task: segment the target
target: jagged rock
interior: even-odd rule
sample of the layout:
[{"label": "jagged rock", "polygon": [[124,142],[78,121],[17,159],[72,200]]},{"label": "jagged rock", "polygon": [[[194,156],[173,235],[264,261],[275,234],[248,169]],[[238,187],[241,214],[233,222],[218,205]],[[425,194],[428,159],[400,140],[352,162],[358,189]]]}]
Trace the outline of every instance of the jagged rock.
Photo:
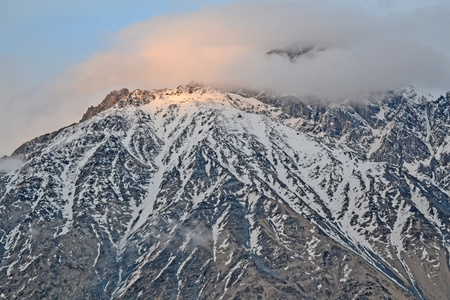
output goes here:
[{"label": "jagged rock", "polygon": [[121,99],[126,98],[130,94],[128,89],[124,88],[118,91],[117,90],[113,91],[107,95],[103,101],[98,105],[94,107],[95,106],[90,106],[80,121],[81,122],[82,122],[91,118],[101,112],[104,111],[118,103]]}]

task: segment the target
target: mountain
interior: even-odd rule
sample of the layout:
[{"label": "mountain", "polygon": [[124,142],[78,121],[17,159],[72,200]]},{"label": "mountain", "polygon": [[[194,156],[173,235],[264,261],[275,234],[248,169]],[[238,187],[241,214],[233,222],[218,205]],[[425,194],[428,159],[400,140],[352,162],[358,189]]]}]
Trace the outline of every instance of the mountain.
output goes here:
[{"label": "mountain", "polygon": [[29,141],[17,149],[10,157],[24,161],[20,167],[0,174],[0,298],[139,299],[446,299],[450,293],[449,237],[450,155],[450,98],[433,99],[411,87],[375,95],[363,101],[328,104],[309,102],[294,97],[242,90],[226,92],[215,88],[189,85],[170,90],[113,91],[99,106],[89,108],[81,122]]}]

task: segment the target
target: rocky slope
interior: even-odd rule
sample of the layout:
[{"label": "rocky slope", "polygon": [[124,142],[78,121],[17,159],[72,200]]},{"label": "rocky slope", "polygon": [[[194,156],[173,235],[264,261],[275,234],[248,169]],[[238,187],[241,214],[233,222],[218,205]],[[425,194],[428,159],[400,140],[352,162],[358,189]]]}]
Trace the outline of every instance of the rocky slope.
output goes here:
[{"label": "rocky slope", "polygon": [[430,99],[411,88],[378,96],[359,104],[321,105],[264,94],[228,93],[212,88],[183,86],[173,90],[112,92],[98,107],[88,109],[81,122],[26,143],[11,155],[23,159],[23,166],[0,175],[0,298],[186,299],[360,299],[444,299],[450,294],[449,239],[449,99]]}]

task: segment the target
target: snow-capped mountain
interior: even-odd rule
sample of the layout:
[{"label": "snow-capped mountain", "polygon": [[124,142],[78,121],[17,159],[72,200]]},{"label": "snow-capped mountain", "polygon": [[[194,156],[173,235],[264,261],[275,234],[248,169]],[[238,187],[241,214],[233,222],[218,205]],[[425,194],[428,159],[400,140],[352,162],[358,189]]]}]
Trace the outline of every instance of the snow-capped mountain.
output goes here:
[{"label": "snow-capped mountain", "polygon": [[450,129],[450,98],[433,99],[412,88],[385,93],[357,103],[329,104],[308,103],[295,98],[243,91],[228,92],[200,86],[182,86],[174,90],[130,91],[125,89],[113,92],[98,106],[89,108],[81,122],[27,142],[11,155],[24,161],[21,167],[0,174],[0,298],[187,299],[409,299],[446,299],[450,293],[450,206]]}]

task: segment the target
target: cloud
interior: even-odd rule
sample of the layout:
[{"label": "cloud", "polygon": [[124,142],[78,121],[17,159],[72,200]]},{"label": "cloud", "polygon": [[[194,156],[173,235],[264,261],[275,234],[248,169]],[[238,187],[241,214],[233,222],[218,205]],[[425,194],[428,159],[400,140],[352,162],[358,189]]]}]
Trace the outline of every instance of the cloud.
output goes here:
[{"label": "cloud", "polygon": [[[8,104],[14,113],[6,116],[0,125],[21,134],[15,134],[8,142],[13,145],[19,140],[52,130],[79,120],[88,105],[95,105],[111,90],[124,87],[145,89],[171,87],[194,81],[215,85],[236,86],[258,89],[271,89],[284,94],[295,94],[301,96],[315,96],[333,101],[348,97],[362,97],[370,92],[413,84],[423,89],[450,90],[450,42],[447,38],[450,34],[450,8],[438,1],[427,7],[421,5],[418,9],[404,10],[388,9],[380,13],[373,13],[371,9],[350,5],[351,1],[314,1],[278,2],[250,2],[238,3],[181,14],[154,18],[125,28],[116,34],[111,48],[107,51],[94,54],[87,60],[63,72],[43,87],[25,95],[16,96],[13,104]],[[266,55],[270,50],[295,50],[316,49],[293,59],[280,55]],[[386,1],[374,1],[382,5]]]},{"label": "cloud", "polygon": [[[310,2],[294,3],[267,3],[261,4],[239,4],[182,15],[154,19],[126,28],[116,35],[116,48],[110,52],[97,54],[72,70],[75,75],[75,84],[82,90],[95,90],[106,86],[117,87],[122,85],[145,88],[156,88],[181,84],[192,80],[212,84],[225,84],[256,88],[267,88],[282,92],[336,99],[361,95],[368,92],[412,84],[432,88],[445,86],[449,81],[450,62],[448,53],[443,50],[450,43],[441,41],[447,35],[439,34],[448,30],[443,18],[449,10],[429,9],[428,16],[417,16],[416,12],[379,16],[340,7],[330,7],[320,2],[314,5]],[[265,53],[272,50],[286,49],[296,50],[321,48],[313,55],[305,55],[293,61]],[[432,16],[441,23],[434,27],[429,25]]]},{"label": "cloud", "polygon": [[12,157],[4,157],[0,158],[0,172],[4,172],[7,173],[16,169],[23,165],[24,162],[21,159]]}]

